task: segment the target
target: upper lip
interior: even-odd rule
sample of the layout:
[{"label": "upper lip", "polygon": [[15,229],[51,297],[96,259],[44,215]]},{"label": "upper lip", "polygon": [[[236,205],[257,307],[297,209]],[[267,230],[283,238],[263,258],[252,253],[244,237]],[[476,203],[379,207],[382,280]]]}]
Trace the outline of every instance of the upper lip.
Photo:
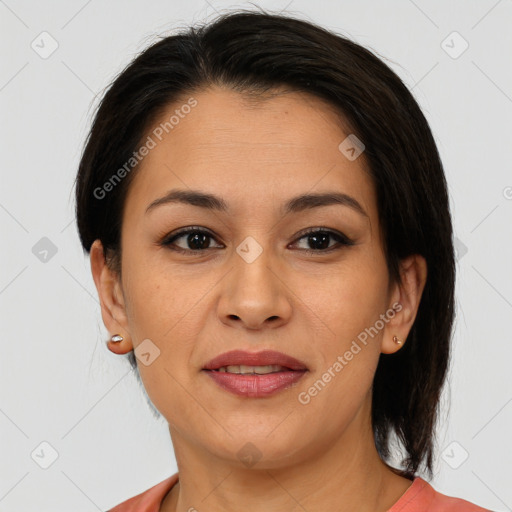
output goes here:
[{"label": "upper lip", "polygon": [[204,369],[209,370],[216,370],[222,367],[229,366],[237,366],[241,365],[252,366],[279,365],[294,370],[307,370],[307,367],[300,361],[288,355],[276,351],[268,350],[257,352],[251,352],[240,350],[233,350],[219,355],[212,359],[205,365]]}]

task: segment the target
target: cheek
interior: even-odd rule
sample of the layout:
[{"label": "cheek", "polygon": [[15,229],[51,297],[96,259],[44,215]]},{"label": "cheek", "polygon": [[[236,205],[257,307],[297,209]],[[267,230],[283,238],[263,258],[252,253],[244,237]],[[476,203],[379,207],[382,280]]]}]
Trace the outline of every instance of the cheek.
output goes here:
[{"label": "cheek", "polygon": [[386,312],[387,306],[387,273],[383,264],[376,265],[372,264],[372,260],[362,254],[357,258],[353,258],[338,266],[330,266],[327,274],[318,272],[314,275],[309,274],[300,294],[301,298],[316,314],[321,322],[329,327],[331,344],[336,337],[338,349],[348,344],[361,332],[373,325],[380,315]]},{"label": "cheek", "polygon": [[[133,272],[129,289],[129,300],[128,317],[139,373],[147,394],[154,405],[166,418],[173,419],[173,411],[180,410],[184,416],[197,414],[194,404],[190,400],[188,394],[184,393],[183,388],[190,388],[190,380],[193,375],[191,361],[195,345],[200,336],[201,321],[199,317],[198,299],[207,292],[207,288],[204,284],[204,289],[186,285],[178,278],[163,274],[154,267],[138,274],[137,279]],[[148,353],[149,365],[144,362],[144,353]]]},{"label": "cheek", "polygon": [[[369,395],[380,355],[380,340],[383,332],[373,330],[376,323],[386,310],[387,275],[382,271],[368,270],[372,268],[361,260],[356,264],[345,267],[322,281],[321,290],[311,288],[304,300],[321,318],[322,323],[330,327],[318,334],[315,341],[319,362],[314,374],[306,386],[301,387],[299,391],[303,393],[300,398],[306,410],[313,411],[311,422],[312,429],[323,429],[326,435],[335,434],[340,425],[348,425]],[[334,420],[328,427],[316,418],[324,418],[327,414]]]},{"label": "cheek", "polygon": [[147,375],[148,387],[156,377],[154,373],[159,373],[163,388],[168,388],[172,381],[166,369],[182,382],[189,377],[191,361],[194,348],[202,337],[201,330],[204,323],[205,308],[212,308],[208,304],[208,295],[215,283],[216,275],[187,276],[178,270],[167,265],[160,266],[153,264],[149,265],[145,262],[138,262],[134,259],[126,264],[129,280],[126,284],[126,292],[128,321],[134,347],[137,357],[143,348],[136,349],[143,342],[151,346],[146,340],[150,340],[157,348],[158,357],[153,365],[145,367],[139,362],[141,377]]},{"label": "cheek", "polygon": [[126,309],[131,332],[135,346],[146,338],[157,340],[161,343],[179,327],[179,320],[185,317],[188,311],[193,305],[195,296],[194,287],[185,286],[178,270],[171,269],[167,266],[155,264],[155,259],[150,259],[140,250],[136,253],[132,248],[132,252],[126,251],[127,257],[123,263],[124,275],[128,277],[123,286],[126,291]]}]

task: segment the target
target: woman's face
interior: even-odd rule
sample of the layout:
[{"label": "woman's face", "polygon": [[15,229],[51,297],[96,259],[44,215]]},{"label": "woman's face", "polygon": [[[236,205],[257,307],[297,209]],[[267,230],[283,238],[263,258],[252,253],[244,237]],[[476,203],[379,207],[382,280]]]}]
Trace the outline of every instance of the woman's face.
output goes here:
[{"label": "woman's face", "polygon": [[[394,334],[404,340],[408,332],[399,313],[390,309],[403,299],[399,288],[390,282],[380,235],[375,191],[364,167],[364,156],[341,129],[338,118],[327,104],[307,94],[287,93],[257,104],[228,89],[213,88],[193,95],[195,106],[182,108],[187,102],[171,105],[149,134],[153,142],[129,188],[122,226],[122,279],[117,285],[119,303],[102,315],[111,332],[122,332],[137,355],[140,375],[151,401],[168,421],[177,453],[180,444],[222,459],[247,463],[243,456],[252,456],[263,467],[274,467],[312,455],[340,440],[370,432],[371,386],[380,353],[399,350],[391,340]],[[250,352],[277,351],[297,359],[307,370],[278,372],[288,385],[271,393],[275,376],[233,376],[218,371],[215,380],[205,366],[218,355],[235,350]],[[195,192],[215,196],[215,201],[168,201],[148,207],[171,191]],[[340,194],[338,201],[296,197],[320,194]],[[199,232],[177,236],[179,231],[194,226]],[[165,131],[159,123],[166,123],[178,109],[178,115]],[[238,392],[222,387],[220,379],[237,388]]]}]

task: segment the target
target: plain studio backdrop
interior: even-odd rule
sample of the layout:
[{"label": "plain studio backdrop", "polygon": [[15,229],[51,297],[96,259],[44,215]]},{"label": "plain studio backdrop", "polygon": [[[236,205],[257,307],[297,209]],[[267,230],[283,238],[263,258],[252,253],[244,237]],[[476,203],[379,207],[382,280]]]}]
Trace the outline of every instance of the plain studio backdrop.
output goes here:
[{"label": "plain studio backdrop", "polygon": [[[90,512],[105,509],[156,484],[177,470],[165,420],[155,420],[126,358],[109,353],[104,343],[108,336],[102,322],[88,257],[83,256],[74,221],[73,181],[93,110],[106,85],[135,55],[162,35],[196,22],[209,20],[229,9],[252,5],[214,0],[103,1],[98,0],[46,1],[0,0],[1,65],[0,69],[1,139],[0,219],[2,243],[0,270],[1,351],[0,362],[0,510],[5,512],[58,511]],[[377,53],[405,82],[421,106],[433,130],[447,175],[457,248],[457,313],[452,366],[444,395],[434,485],[440,492],[463,497],[495,511],[512,510],[512,387],[511,382],[512,338],[509,324],[512,314],[512,0],[455,1],[427,0],[364,1],[274,0],[254,3],[275,12],[282,10],[312,21],[348,37]]]}]

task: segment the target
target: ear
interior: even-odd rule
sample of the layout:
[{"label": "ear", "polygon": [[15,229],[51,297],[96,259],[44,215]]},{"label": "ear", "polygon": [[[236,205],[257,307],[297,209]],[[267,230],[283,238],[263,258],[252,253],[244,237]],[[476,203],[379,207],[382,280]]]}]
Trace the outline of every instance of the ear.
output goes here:
[{"label": "ear", "polygon": [[129,334],[125,303],[119,276],[108,267],[106,263],[102,242],[98,239],[93,242],[90,252],[90,256],[91,270],[100,301],[102,318],[107,330],[112,334],[119,334],[124,337],[123,341],[115,343],[109,340],[106,345],[112,352],[119,354],[123,354],[128,352],[133,349],[132,343]]},{"label": "ear", "polygon": [[[394,315],[387,323],[385,328],[381,346],[381,352],[389,355],[398,351],[403,346],[415,320],[426,281],[427,277],[427,265],[424,257],[416,254],[408,257],[400,262],[400,269],[401,283],[393,283],[390,295],[391,299],[389,307],[395,311]],[[393,341],[393,335],[403,342],[399,344]]]}]

